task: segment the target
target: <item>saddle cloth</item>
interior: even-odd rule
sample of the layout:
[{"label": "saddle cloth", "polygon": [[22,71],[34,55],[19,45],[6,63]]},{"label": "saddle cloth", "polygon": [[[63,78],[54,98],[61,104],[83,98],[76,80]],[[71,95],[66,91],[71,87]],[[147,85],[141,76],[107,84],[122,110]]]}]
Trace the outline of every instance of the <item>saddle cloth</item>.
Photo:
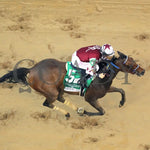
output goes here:
[{"label": "saddle cloth", "polygon": [[[78,68],[74,67],[71,63],[72,62],[67,62],[66,65],[66,70],[67,72],[63,82],[64,86],[64,91],[75,92],[80,92],[81,90],[80,82],[81,74],[81,70]],[[85,93],[87,89],[90,85],[93,79],[93,77],[91,77],[87,79],[87,84],[86,82],[87,88],[84,89]]]}]

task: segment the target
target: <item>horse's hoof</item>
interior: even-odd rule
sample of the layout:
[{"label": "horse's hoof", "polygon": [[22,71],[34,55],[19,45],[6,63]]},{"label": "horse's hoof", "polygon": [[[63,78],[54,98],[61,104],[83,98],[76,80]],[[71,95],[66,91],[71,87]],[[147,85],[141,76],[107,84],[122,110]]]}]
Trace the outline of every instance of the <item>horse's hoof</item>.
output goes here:
[{"label": "horse's hoof", "polygon": [[78,108],[77,113],[81,116],[83,116],[85,111],[83,107],[79,107],[81,108]]},{"label": "horse's hoof", "polygon": [[106,113],[99,113],[100,116],[102,116]]},{"label": "horse's hoof", "polygon": [[124,105],[125,101],[120,101],[119,107],[122,107]]},{"label": "horse's hoof", "polygon": [[100,112],[99,110],[99,115],[104,115],[105,114],[105,110],[103,108]]},{"label": "horse's hoof", "polygon": [[68,119],[69,121],[70,115],[68,112],[65,116],[67,121]]},{"label": "horse's hoof", "polygon": [[99,113],[101,116],[105,114],[105,112],[101,112]]}]

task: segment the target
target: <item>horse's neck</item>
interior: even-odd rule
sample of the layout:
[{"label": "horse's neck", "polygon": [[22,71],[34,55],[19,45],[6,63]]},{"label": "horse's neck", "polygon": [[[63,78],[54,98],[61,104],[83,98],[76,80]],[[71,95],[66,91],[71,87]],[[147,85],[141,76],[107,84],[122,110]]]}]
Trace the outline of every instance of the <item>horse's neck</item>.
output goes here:
[{"label": "horse's neck", "polygon": [[112,68],[114,75],[113,79],[116,77],[120,70],[120,68],[117,63],[119,62],[111,62],[115,65],[111,66],[114,68]]},{"label": "horse's neck", "polygon": [[116,77],[119,72],[119,70],[115,68],[114,71],[114,75],[113,79]]},{"label": "horse's neck", "polygon": [[[110,76],[107,77],[107,78],[105,78],[105,80],[101,79],[98,77],[93,81],[94,82],[94,84],[98,84],[100,87],[101,85],[106,85],[108,87],[111,86],[113,80],[117,75],[120,70],[115,67],[113,65],[112,68],[109,69],[113,72],[110,73]],[[114,63],[116,65],[116,64]],[[99,84],[98,83],[99,83]]]}]

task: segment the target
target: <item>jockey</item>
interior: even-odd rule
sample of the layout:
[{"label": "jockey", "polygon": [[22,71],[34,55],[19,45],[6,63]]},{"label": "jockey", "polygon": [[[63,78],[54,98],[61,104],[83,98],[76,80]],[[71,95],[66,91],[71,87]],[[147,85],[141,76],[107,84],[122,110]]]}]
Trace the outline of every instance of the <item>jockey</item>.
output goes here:
[{"label": "jockey", "polygon": [[[81,77],[80,81],[81,87],[81,95],[83,94],[82,92],[83,90],[86,86],[86,77],[93,76],[95,77],[96,75],[96,71],[98,71],[99,67],[97,64],[102,60],[111,60],[114,55],[114,51],[112,46],[108,44],[104,44],[103,46],[95,45],[89,46],[87,47],[83,47],[73,53],[71,62],[74,67],[82,69],[81,70]],[[104,74],[103,76],[100,78],[104,78]]]}]

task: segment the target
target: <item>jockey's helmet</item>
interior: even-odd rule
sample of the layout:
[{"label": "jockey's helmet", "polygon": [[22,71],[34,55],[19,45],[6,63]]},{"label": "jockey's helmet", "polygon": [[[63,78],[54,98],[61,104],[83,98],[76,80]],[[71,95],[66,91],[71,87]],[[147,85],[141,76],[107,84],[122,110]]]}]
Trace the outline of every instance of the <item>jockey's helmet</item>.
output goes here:
[{"label": "jockey's helmet", "polygon": [[104,44],[101,48],[102,57],[107,58],[105,59],[111,60],[115,53],[112,46],[109,44]]}]

